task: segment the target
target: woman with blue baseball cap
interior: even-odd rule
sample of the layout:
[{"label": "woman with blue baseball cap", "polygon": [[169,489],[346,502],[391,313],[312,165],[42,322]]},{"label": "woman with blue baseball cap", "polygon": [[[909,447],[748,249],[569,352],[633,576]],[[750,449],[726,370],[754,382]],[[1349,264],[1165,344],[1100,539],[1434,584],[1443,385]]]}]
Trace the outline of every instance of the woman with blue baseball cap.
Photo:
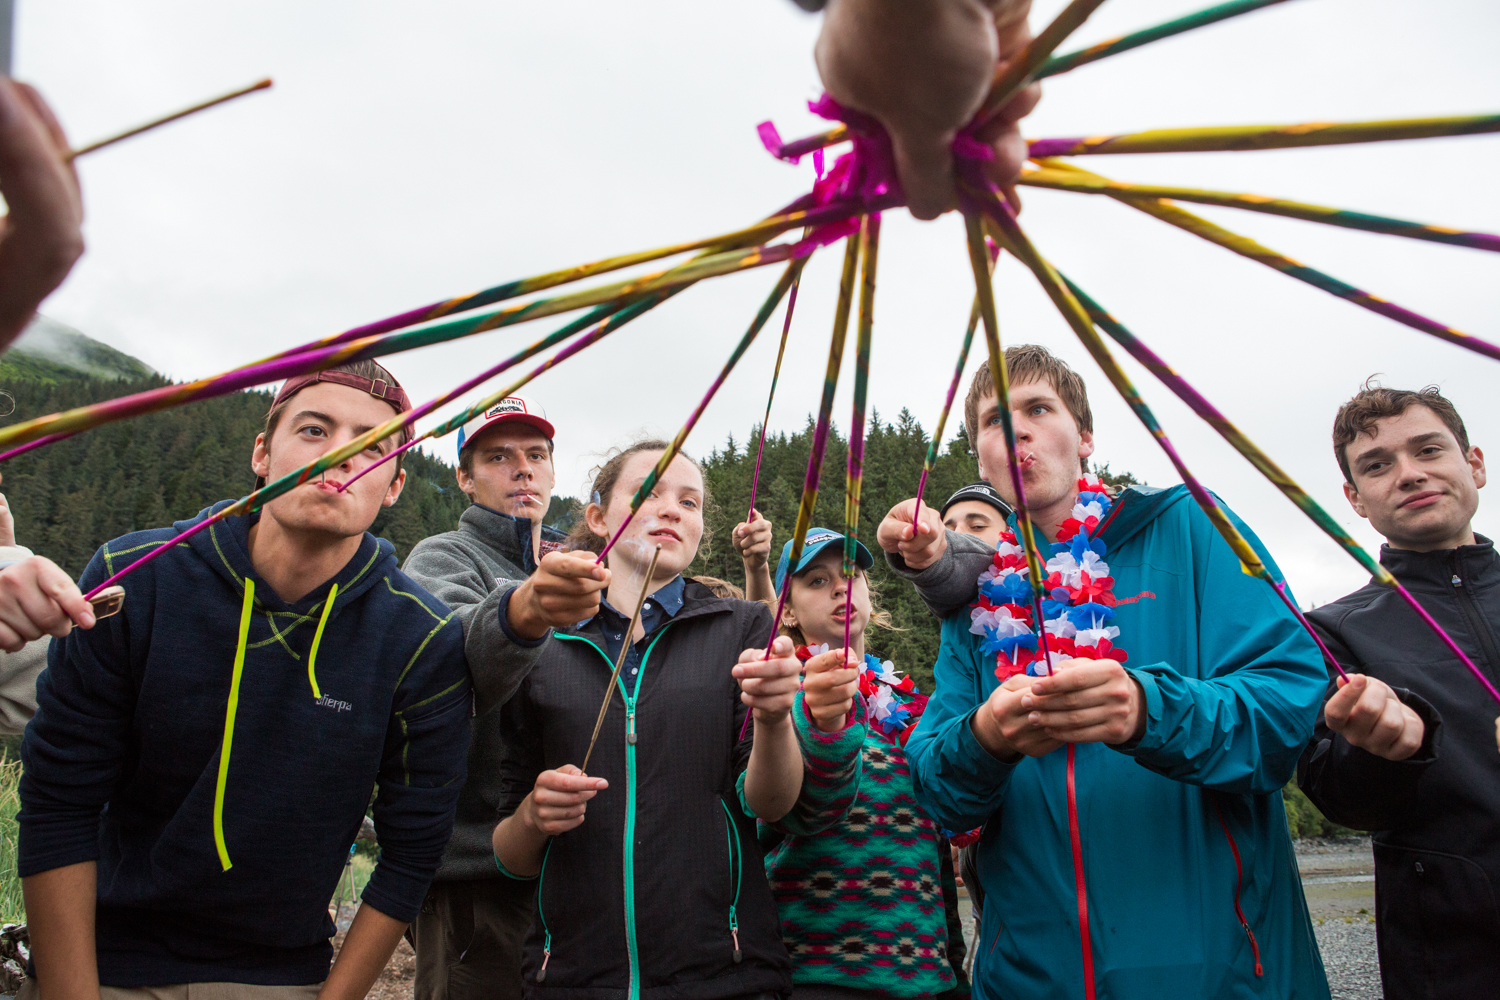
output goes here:
[{"label": "woman with blue baseball cap", "polygon": [[778,907],[784,941],[793,961],[793,1000],[843,1000],[862,995],[909,998],[968,991],[962,968],[964,951],[950,849],[942,830],[917,808],[903,745],[928,701],[892,664],[865,652],[869,627],[893,628],[888,614],[878,609],[867,572],[875,563],[869,551],[856,540],[853,576],[843,576],[844,534],[814,527],[795,566],[790,565],[791,542],[784,547],[776,574],[777,591],[790,584],[781,633],[792,638],[806,675],[791,716],[806,765],[802,790],[792,812],[761,827],[777,843],[767,853],[766,870]]}]

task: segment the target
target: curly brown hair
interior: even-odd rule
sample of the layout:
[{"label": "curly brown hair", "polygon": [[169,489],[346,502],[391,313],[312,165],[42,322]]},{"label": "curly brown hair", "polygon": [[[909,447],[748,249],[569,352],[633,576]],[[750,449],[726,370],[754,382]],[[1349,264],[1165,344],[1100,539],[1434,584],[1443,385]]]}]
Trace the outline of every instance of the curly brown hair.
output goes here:
[{"label": "curly brown hair", "polygon": [[1363,384],[1358,393],[1339,408],[1334,421],[1332,438],[1336,459],[1347,484],[1353,485],[1353,478],[1347,455],[1347,447],[1363,434],[1373,434],[1377,421],[1384,418],[1400,416],[1413,405],[1424,406],[1435,414],[1451,432],[1466,457],[1470,451],[1470,443],[1464,423],[1453,403],[1442,395],[1438,386],[1430,385],[1416,391],[1385,388],[1379,385],[1373,376]]},{"label": "curly brown hair", "polygon": [[[585,494],[591,499],[576,501],[576,517],[565,543],[569,549],[601,553],[606,540],[592,531],[588,525],[586,516],[589,508],[596,505],[605,510],[609,508],[625,464],[631,456],[643,452],[665,452],[670,446],[669,442],[659,439],[642,439],[625,446],[609,454],[602,463],[591,472],[591,484]],[[710,516],[713,510],[711,494],[705,477],[703,489],[704,532],[699,544],[699,556],[707,555],[711,539]],[[702,475],[702,466],[684,451],[679,451],[677,456],[686,460]]]}]

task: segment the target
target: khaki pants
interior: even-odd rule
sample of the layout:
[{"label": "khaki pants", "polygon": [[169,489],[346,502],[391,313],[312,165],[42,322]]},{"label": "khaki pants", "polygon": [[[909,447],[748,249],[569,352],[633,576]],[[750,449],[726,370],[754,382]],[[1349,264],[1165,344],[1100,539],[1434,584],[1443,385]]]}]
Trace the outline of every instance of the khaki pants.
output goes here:
[{"label": "khaki pants", "polygon": [[533,916],[537,882],[503,877],[461,881],[433,881],[427,898],[409,933],[416,953],[415,1000],[521,1000],[523,993],[521,969],[523,947]]},{"label": "khaki pants", "polygon": [[[322,987],[322,983],[302,986],[272,986],[217,982],[134,988],[101,987],[101,1000],[315,1000]],[[16,1000],[38,1000],[39,994],[34,978],[26,978],[18,992]]]}]

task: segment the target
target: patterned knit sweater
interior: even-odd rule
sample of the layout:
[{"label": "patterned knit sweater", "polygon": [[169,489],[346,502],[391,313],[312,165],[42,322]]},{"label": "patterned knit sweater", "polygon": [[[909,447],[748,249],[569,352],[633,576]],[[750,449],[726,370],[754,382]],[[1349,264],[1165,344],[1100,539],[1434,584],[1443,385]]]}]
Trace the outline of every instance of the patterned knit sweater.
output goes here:
[{"label": "patterned knit sweater", "polygon": [[964,946],[957,910],[957,893],[947,842],[938,826],[917,807],[900,732],[884,735],[878,726],[866,726],[862,705],[849,726],[837,733],[824,733],[813,724],[799,691],[792,717],[805,762],[804,786],[793,811],[773,825],[760,823],[768,876],[781,918],[783,939],[793,963],[793,980],[798,986],[831,985],[905,998],[947,993],[968,994],[962,970]]}]

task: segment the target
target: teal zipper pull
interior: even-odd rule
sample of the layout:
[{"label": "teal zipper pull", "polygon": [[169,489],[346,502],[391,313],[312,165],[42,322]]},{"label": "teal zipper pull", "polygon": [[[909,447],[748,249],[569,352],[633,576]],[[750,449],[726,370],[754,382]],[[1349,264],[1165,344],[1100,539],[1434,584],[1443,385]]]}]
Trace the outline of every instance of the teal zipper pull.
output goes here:
[{"label": "teal zipper pull", "polygon": [[546,976],[546,966],[550,960],[551,948],[551,939],[550,930],[545,935],[544,950],[544,959],[538,971],[535,981],[539,984],[545,982]]},{"label": "teal zipper pull", "polygon": [[735,906],[731,906],[730,911],[730,927],[732,938],[734,943],[733,960],[734,964],[740,964],[743,958],[738,939],[738,926]]},{"label": "teal zipper pull", "polygon": [[637,742],[637,738],[635,725],[636,713],[633,707],[627,710],[627,724],[626,737],[628,745],[635,745]]}]

